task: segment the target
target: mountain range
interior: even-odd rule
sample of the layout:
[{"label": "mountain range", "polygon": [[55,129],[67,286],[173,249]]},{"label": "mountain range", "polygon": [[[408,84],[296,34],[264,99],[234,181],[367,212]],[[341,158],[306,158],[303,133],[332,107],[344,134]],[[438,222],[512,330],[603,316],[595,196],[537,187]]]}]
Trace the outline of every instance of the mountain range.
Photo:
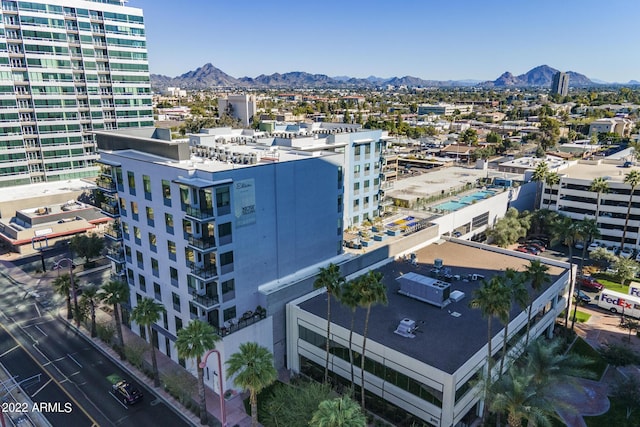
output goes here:
[{"label": "mountain range", "polygon": [[[389,86],[426,87],[462,87],[475,86],[503,88],[508,87],[549,87],[557,70],[547,65],[542,65],[534,68],[523,74],[516,76],[509,72],[505,72],[495,80],[482,82],[477,80],[450,80],[446,81],[432,80],[426,80],[411,76],[384,78],[373,76],[365,78],[357,78],[346,76],[329,77],[323,74],[312,74],[299,71],[266,75],[262,74],[254,78],[247,77],[235,78],[208,63],[200,67],[176,77],[172,77],[155,74],[151,74],[151,85],[156,89],[164,89],[168,87],[178,87],[186,89],[204,89],[216,87],[237,88],[261,88],[265,89],[306,88],[326,89],[331,88],[372,88]],[[596,86],[605,82],[590,79],[585,75],[569,70],[569,86],[574,87]],[[628,84],[636,86],[640,83],[632,79]]]}]

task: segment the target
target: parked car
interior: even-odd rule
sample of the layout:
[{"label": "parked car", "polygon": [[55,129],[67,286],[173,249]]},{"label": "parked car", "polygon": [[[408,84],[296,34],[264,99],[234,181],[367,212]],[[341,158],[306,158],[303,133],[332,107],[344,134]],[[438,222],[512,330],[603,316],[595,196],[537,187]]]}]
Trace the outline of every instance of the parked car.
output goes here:
[{"label": "parked car", "polygon": [[131,405],[139,401],[143,398],[142,392],[135,387],[129,382],[125,380],[121,380],[116,383],[112,385],[112,389],[111,390],[112,394],[126,405]]},{"label": "parked car", "polygon": [[593,242],[587,247],[587,251],[590,252],[591,252],[596,249],[600,248],[600,245],[598,243],[594,242]]},{"label": "parked car", "polygon": [[521,246],[516,248],[513,250],[524,253],[528,253],[528,251],[526,247]]},{"label": "parked car", "polygon": [[539,249],[535,247],[530,245],[525,245],[527,246],[521,246],[517,249],[524,249],[518,251],[523,252],[529,253],[534,255],[538,255],[540,252],[540,250]]},{"label": "parked car", "polygon": [[591,297],[584,293],[583,291],[579,290],[575,290],[574,295],[578,304],[589,304],[591,301]]},{"label": "parked car", "polygon": [[575,249],[581,250],[584,249],[585,244],[584,243],[579,241],[574,244]]},{"label": "parked car", "polygon": [[601,291],[605,286],[598,282],[594,278],[587,276],[581,276],[577,278],[577,281],[580,286],[582,290],[597,292]]},{"label": "parked car", "polygon": [[526,242],[527,245],[536,245],[540,246],[544,248],[548,247],[548,243],[544,242],[546,241],[535,239],[531,239]]},{"label": "parked car", "polygon": [[634,252],[633,249],[626,247],[620,251],[619,256],[623,258],[628,259],[632,257]]},{"label": "parked car", "polygon": [[527,246],[535,248],[540,252],[544,252],[546,248],[545,247],[544,245],[537,243],[535,243],[531,242],[527,244]]}]

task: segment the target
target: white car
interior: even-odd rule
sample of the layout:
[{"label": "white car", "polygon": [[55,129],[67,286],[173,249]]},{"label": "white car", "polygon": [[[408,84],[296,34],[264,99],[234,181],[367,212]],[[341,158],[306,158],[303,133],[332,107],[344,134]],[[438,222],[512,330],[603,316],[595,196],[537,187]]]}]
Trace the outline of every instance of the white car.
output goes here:
[{"label": "white car", "polygon": [[588,246],[587,250],[588,252],[592,252],[594,250],[599,248],[601,246],[598,244],[599,243],[593,242]]},{"label": "white car", "polygon": [[584,247],[584,243],[582,242],[576,242],[574,246],[576,248],[574,249],[582,250]]},{"label": "white car", "polygon": [[623,258],[628,259],[632,257],[634,252],[633,249],[626,247],[620,251],[619,256]]}]

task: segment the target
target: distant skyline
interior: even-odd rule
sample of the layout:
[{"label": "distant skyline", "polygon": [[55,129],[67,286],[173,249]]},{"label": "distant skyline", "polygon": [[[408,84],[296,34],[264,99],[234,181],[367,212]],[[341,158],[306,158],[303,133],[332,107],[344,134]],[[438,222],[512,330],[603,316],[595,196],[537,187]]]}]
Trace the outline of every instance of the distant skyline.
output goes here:
[{"label": "distant skyline", "polygon": [[372,75],[385,78],[411,76],[429,80],[494,80],[507,70],[517,76],[543,64],[564,71],[574,71],[596,80],[624,83],[640,79],[640,58],[636,51],[640,41],[640,34],[636,29],[640,6],[637,0],[539,0],[534,2],[506,0],[457,0],[446,2],[407,0],[392,2],[381,0],[327,0],[321,3],[289,0],[258,1],[188,0],[180,2],[165,0],[130,0],[126,5],[144,10],[150,69],[151,73],[174,77],[209,63],[236,78],[297,71],[333,76],[367,77]]}]

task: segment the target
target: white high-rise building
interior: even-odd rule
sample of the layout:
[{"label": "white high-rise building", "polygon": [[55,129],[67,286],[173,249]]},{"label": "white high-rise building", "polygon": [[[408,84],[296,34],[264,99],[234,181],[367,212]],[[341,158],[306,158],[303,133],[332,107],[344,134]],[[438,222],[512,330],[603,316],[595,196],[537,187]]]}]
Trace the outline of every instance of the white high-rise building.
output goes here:
[{"label": "white high-rise building", "polygon": [[95,164],[98,156],[92,131],[153,126],[153,121],[145,31],[141,9],[124,6],[124,0],[35,0],[28,2],[3,0],[0,30],[0,172],[0,187],[94,176],[98,169]]}]

